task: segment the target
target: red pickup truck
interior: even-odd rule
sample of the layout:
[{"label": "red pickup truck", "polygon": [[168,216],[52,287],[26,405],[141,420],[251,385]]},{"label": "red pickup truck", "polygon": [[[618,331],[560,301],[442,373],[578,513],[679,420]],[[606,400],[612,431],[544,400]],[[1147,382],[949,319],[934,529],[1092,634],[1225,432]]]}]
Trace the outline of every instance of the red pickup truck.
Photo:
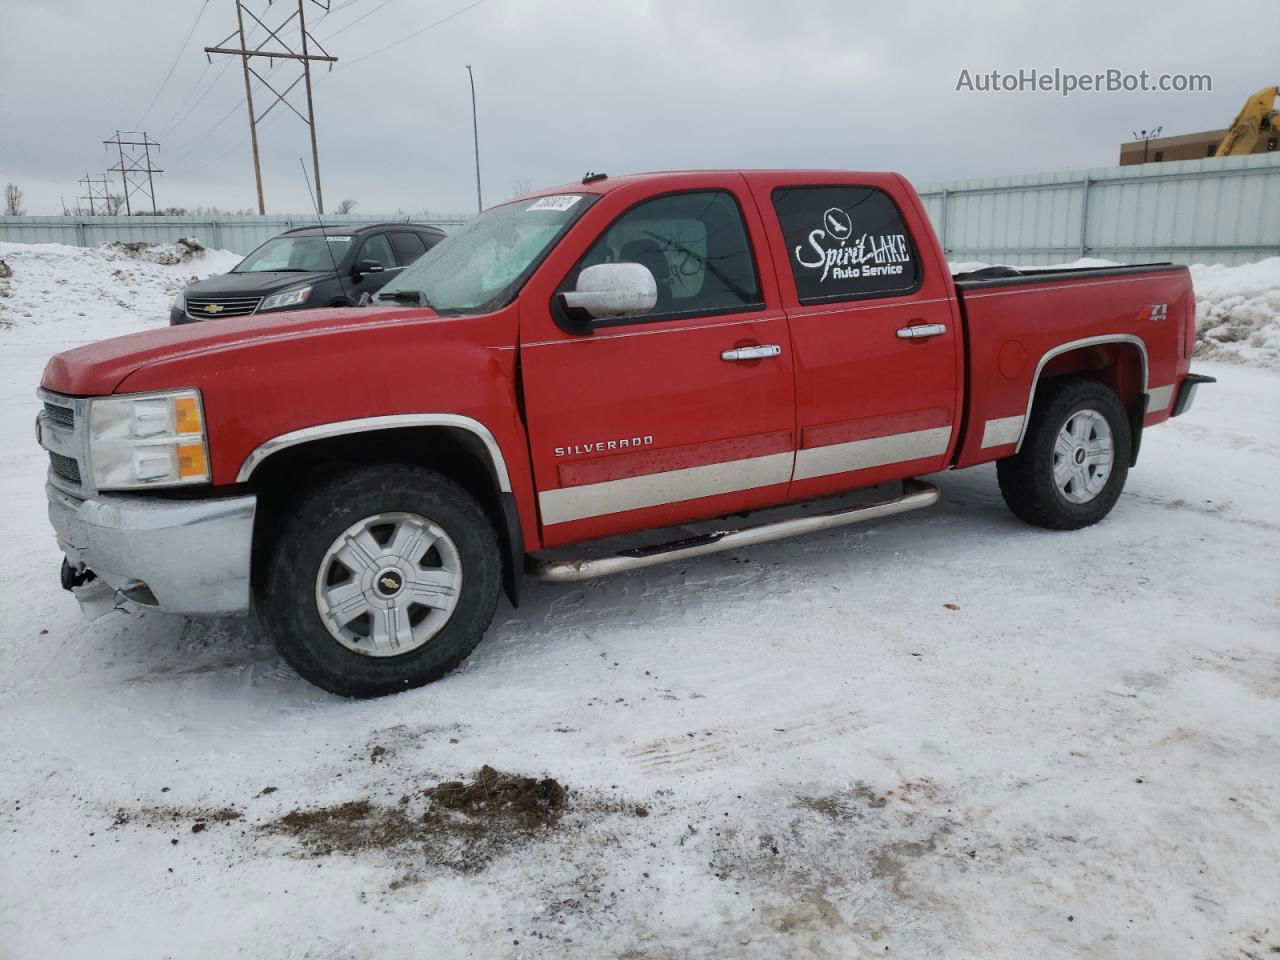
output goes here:
[{"label": "red pickup truck", "polygon": [[895,173],[806,172],[670,172],[613,178],[600,176],[490,208],[392,279],[373,302],[356,308],[256,315],[111,339],[53,356],[43,376],[37,432],[51,459],[47,492],[67,585],[90,613],[130,603],[186,614],[256,613],[286,660],[312,683],[340,694],[369,697],[428,683],[458,665],[484,636],[502,589],[517,603],[521,576],[577,580],[929,506],[938,492],[918,476],[997,460],[1001,492],[1016,515],[1046,529],[1076,529],[1101,520],[1115,505],[1145,429],[1187,409],[1203,377],[1190,374],[1195,302],[1187,269],[1169,264],[1078,270],[990,270],[953,277],[915,191]]}]

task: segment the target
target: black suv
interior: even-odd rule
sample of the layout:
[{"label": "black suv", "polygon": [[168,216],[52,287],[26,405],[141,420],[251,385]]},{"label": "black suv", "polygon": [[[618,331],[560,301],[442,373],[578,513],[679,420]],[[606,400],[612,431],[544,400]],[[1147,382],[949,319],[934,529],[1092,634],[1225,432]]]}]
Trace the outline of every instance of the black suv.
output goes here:
[{"label": "black suv", "polygon": [[357,227],[301,227],[266,241],[242,260],[231,272],[195,283],[179,293],[170,309],[171,326],[212,319],[250,315],[259,312],[357,304],[364,294],[374,294],[397,273],[444,238],[444,232],[436,227],[403,223],[386,223]]}]

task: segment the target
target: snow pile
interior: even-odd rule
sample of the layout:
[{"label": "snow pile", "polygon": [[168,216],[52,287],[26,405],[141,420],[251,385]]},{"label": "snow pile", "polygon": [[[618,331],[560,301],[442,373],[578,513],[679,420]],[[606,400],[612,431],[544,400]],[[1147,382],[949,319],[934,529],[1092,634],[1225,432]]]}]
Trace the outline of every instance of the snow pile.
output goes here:
[{"label": "snow pile", "polygon": [[90,249],[57,244],[24,244],[0,242],[0,259],[12,275],[0,280],[0,343],[10,338],[17,328],[39,324],[67,339],[100,339],[138,330],[139,326],[167,324],[169,306],[177,292],[198,280],[229,271],[243,258],[229,251],[209,251],[193,239],[161,244],[103,244]]},{"label": "snow pile", "polygon": [[1280,368],[1280,256],[1260,261],[1233,267],[1194,265],[1191,270],[1197,301],[1197,356]]},{"label": "snow pile", "polygon": [[[1236,266],[1194,264],[1189,267],[1197,302],[1197,358],[1247,363],[1272,368],[1280,368],[1280,256]],[[1119,262],[1092,258],[1081,258],[1073,262],[1029,269],[1076,268],[1119,266]],[[985,262],[964,261],[949,264],[954,275],[991,266]]]}]

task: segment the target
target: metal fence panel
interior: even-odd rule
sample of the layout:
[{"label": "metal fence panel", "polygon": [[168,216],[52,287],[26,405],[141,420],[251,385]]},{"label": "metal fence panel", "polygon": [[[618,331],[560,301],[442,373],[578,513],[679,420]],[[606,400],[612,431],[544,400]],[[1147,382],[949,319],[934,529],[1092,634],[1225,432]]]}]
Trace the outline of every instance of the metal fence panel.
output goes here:
[{"label": "metal fence panel", "polygon": [[919,188],[928,214],[952,262],[977,260],[1015,265],[1046,265],[1085,256],[1129,262],[1158,261],[1234,264],[1280,255],[1280,154],[1263,154],[1237,158],[1218,158],[923,185]]},{"label": "metal fence panel", "polygon": [[[1280,152],[1235,158],[1220,158],[1026,175],[923,185],[919,188],[928,214],[952,261],[980,260],[1018,265],[1045,265],[1087,256],[1129,262],[1162,261],[1234,264],[1280,255]],[[284,230],[317,222],[313,215],[238,216],[211,217],[0,217],[0,240],[33,243],[49,242],[84,246],[106,241],[169,241],[194,235],[208,246],[244,254]],[[400,215],[326,215],[325,224],[354,225],[411,219]],[[468,216],[412,219],[449,228],[467,221]]]},{"label": "metal fence panel", "polygon": [[[292,228],[317,224],[317,217],[304,215],[228,215],[214,218],[189,216],[173,217],[145,216],[87,217],[66,216],[44,217],[0,217],[0,240],[24,243],[57,243],[75,246],[91,246],[104,242],[168,242],[187,237],[195,237],[208,247],[246,254],[266,240]],[[420,218],[403,214],[381,215],[335,215],[324,216],[326,226],[364,225],[383,222],[410,222],[431,224],[446,230],[465,222],[468,217]]]}]

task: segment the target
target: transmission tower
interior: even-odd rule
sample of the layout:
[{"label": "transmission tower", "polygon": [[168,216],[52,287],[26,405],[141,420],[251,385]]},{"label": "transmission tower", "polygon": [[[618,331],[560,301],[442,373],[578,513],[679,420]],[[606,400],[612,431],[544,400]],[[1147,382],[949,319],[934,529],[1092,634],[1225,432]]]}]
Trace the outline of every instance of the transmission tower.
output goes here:
[{"label": "transmission tower", "polygon": [[[314,61],[333,63],[337,62],[307,30],[305,18],[305,6],[308,0],[297,0],[297,9],[276,28],[272,28],[245,6],[244,0],[236,0],[237,29],[216,45],[204,48],[207,55],[216,53],[239,56],[242,61],[247,109],[256,183],[259,213],[265,214],[257,125],[282,101],[309,127],[318,213],[324,213],[313,102],[310,63]],[[250,64],[255,57],[301,62],[302,73],[281,93]],[[250,74],[276,96],[262,113],[255,112]],[[245,13],[269,34],[256,48],[247,48],[244,20]],[[301,82],[305,84],[306,117],[285,98]],[[300,46],[300,51],[280,35],[289,28],[297,18],[297,38],[292,41]],[[309,0],[328,11],[328,0]],[[237,37],[239,48],[227,47]],[[311,53],[312,45],[320,50],[320,54]]]},{"label": "transmission tower", "polygon": [[153,173],[163,173],[162,169],[151,167],[150,147],[159,148],[160,144],[152,139],[144,132],[117,131],[114,137],[102,142],[107,146],[116,145],[119,159],[117,165],[108,168],[108,173],[119,173],[121,177],[126,214],[132,216],[131,199],[135,193],[141,192],[150,200],[153,214],[157,214],[153,180]]},{"label": "transmission tower", "polygon": [[97,203],[103,203],[104,211],[109,213],[110,209],[109,179],[105,174],[99,178],[92,177],[87,173],[78,182],[86,192],[75,199],[88,201],[91,216],[97,216]]}]

